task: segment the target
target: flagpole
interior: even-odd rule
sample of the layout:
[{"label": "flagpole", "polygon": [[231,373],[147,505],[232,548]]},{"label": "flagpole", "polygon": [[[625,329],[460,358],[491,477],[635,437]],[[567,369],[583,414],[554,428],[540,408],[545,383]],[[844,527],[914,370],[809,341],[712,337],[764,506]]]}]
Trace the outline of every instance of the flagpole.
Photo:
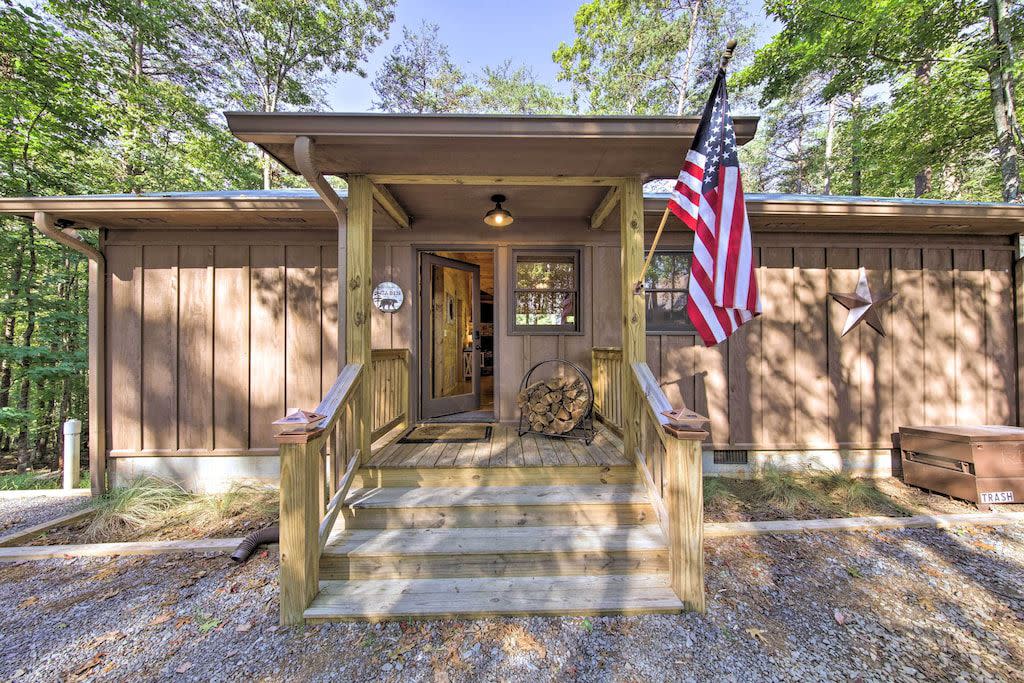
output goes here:
[{"label": "flagpole", "polygon": [[[670,214],[670,210],[666,204],[659,226],[647,256],[641,272],[639,280],[636,284],[635,291],[639,294],[643,289],[644,278],[649,267],[666,225]],[[734,51],[737,45],[737,39],[729,39],[721,56],[720,67],[720,71],[724,73],[733,56]]]}]

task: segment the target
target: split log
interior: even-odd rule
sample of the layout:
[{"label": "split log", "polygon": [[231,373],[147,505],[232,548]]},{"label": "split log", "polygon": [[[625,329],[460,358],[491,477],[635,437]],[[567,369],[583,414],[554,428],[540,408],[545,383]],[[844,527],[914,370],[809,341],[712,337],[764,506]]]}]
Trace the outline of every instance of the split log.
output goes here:
[{"label": "split log", "polygon": [[576,377],[555,377],[544,381],[534,382],[519,392],[517,402],[532,430],[550,435],[570,433],[578,424],[587,411],[588,394],[582,380]]}]

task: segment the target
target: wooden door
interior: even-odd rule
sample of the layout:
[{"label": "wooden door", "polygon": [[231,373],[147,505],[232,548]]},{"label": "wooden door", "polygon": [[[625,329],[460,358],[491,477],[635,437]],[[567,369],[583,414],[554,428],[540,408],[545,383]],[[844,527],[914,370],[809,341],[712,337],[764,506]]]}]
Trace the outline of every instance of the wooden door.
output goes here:
[{"label": "wooden door", "polygon": [[421,371],[421,418],[429,418],[476,410],[480,404],[480,269],[477,265],[424,253],[421,258],[421,299],[420,311],[421,333],[420,355]]}]

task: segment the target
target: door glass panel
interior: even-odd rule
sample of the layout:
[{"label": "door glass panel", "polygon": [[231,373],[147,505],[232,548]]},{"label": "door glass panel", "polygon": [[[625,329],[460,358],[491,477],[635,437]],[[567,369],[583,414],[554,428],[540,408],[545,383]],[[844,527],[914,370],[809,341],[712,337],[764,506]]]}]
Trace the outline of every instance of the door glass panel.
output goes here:
[{"label": "door glass panel", "polygon": [[474,328],[473,311],[473,272],[439,265],[433,265],[432,270],[432,317],[431,324],[433,349],[432,364],[431,398],[442,398],[473,393],[473,332]]}]

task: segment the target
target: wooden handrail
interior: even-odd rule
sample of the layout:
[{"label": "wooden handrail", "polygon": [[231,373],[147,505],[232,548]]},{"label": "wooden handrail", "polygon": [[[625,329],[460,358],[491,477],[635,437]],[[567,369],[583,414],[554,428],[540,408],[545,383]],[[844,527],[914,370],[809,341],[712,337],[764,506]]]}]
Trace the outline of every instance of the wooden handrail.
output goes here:
[{"label": "wooden handrail", "polygon": [[321,437],[335,425],[342,409],[351,397],[361,378],[363,368],[362,364],[352,363],[345,366],[315,410],[317,414],[324,416],[315,429],[298,432],[285,432],[278,434],[274,437],[276,442],[280,444],[303,444],[311,442]]},{"label": "wooden handrail", "polygon": [[595,412],[598,418],[614,432],[621,434],[622,430],[622,349],[615,347],[593,347],[592,352],[592,364],[591,373],[595,396]]},{"label": "wooden handrail", "polygon": [[[636,463],[669,546],[671,583],[677,595],[692,610],[703,612],[705,608],[703,565],[703,531],[702,442],[706,435],[703,431],[681,432],[665,430],[669,421],[663,412],[673,408],[647,364],[637,361],[631,365],[634,387],[643,397],[643,413],[641,435],[635,456]],[[652,432],[657,435],[657,441],[649,443],[643,436]]]},{"label": "wooden handrail", "polygon": [[376,440],[400,424],[408,424],[410,411],[409,400],[409,381],[411,352],[407,349],[375,349],[371,351],[370,378],[373,388],[373,413],[371,441]]},{"label": "wooden handrail", "polygon": [[317,407],[315,412],[324,416],[313,431],[279,433],[274,439],[279,445],[281,472],[280,497],[280,620],[282,624],[302,623],[304,611],[318,591],[318,567],[321,555],[339,515],[363,455],[358,446],[358,437],[362,430],[370,430],[369,415],[358,415],[347,407],[358,394],[357,388],[368,379],[362,364],[352,363],[344,367]]}]

